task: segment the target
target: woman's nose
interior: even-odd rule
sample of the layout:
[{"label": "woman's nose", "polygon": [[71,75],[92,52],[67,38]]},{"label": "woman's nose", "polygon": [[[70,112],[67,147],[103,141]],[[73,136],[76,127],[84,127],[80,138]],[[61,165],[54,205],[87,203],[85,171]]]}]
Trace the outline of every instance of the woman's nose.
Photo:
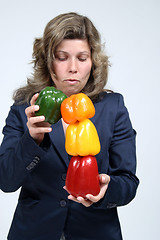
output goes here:
[{"label": "woman's nose", "polygon": [[76,60],[75,59],[71,59],[69,65],[69,72],[73,73],[77,73],[78,69],[77,68]]}]

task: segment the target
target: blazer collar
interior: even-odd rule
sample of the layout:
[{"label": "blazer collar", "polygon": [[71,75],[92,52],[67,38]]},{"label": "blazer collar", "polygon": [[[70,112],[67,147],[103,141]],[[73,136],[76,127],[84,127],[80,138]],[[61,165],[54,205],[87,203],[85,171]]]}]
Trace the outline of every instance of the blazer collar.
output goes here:
[{"label": "blazer collar", "polygon": [[61,157],[67,166],[68,166],[69,162],[69,157],[65,149],[65,137],[63,128],[62,123],[62,122],[60,119],[58,122],[53,125],[52,126],[52,132],[50,134],[51,141],[54,146]]}]

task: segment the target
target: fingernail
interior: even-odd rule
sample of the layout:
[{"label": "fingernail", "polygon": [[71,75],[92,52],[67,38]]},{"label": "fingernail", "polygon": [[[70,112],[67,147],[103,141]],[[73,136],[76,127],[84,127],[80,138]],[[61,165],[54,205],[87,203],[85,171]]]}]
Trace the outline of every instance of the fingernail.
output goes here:
[{"label": "fingernail", "polygon": [[82,201],[82,197],[77,197],[77,200],[81,202]]},{"label": "fingernail", "polygon": [[103,175],[102,177],[102,181],[105,182],[106,180],[106,179]]},{"label": "fingernail", "polygon": [[35,105],[35,111],[39,110],[39,105]]},{"label": "fingernail", "polygon": [[52,128],[48,128],[48,131],[51,132],[52,130]]},{"label": "fingernail", "polygon": [[40,116],[40,120],[45,120],[45,117],[44,116]]}]

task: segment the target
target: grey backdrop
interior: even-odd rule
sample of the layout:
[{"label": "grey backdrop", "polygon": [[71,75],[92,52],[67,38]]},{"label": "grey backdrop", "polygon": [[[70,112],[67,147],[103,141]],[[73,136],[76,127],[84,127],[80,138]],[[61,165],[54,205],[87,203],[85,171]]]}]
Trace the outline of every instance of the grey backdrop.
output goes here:
[{"label": "grey backdrop", "polygon": [[[79,13],[87,15],[94,23],[101,33],[102,41],[106,43],[106,51],[110,58],[112,65],[110,69],[108,87],[124,95],[126,106],[128,107],[133,126],[137,132],[137,155],[138,163],[137,174],[141,182],[135,200],[127,206],[121,207],[118,209],[121,222],[124,240],[144,240],[159,239],[159,215],[160,209],[159,204],[160,200],[159,187],[159,171],[160,167],[159,160],[159,137],[160,133],[159,122],[160,115],[159,110],[160,98],[159,100],[160,62],[160,0],[101,0],[97,1],[85,0],[78,1],[70,0],[65,1],[43,0],[30,0],[26,1],[22,0],[0,0],[0,68],[1,80],[0,103],[0,140],[2,140],[2,136],[1,132],[11,104],[12,104],[12,94],[14,89],[24,84],[27,76],[32,72],[32,66],[28,64],[30,62],[32,53],[32,44],[35,37],[41,36],[46,23],[52,18],[58,14],[70,11],[75,11]],[[16,205],[19,192],[7,194],[0,191],[0,239],[6,240],[8,232]]]}]

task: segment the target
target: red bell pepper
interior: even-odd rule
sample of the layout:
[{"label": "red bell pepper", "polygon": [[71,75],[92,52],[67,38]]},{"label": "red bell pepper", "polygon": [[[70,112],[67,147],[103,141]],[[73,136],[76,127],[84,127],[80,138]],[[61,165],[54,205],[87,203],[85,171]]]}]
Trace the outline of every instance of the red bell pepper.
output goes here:
[{"label": "red bell pepper", "polygon": [[76,197],[80,196],[85,198],[87,194],[91,194],[95,196],[100,192],[99,176],[97,162],[97,161],[95,157],[90,155],[88,156],[83,156],[85,157],[77,156],[73,156],[70,161],[67,172],[66,181],[66,187],[69,193]]}]

